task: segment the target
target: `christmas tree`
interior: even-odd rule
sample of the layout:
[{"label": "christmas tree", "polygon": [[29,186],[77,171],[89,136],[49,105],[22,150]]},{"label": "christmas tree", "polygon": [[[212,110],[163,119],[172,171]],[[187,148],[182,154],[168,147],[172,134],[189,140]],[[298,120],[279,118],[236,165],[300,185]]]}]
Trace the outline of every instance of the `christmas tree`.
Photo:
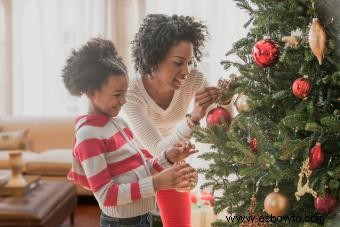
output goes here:
[{"label": "christmas tree", "polygon": [[[247,36],[238,40],[226,54],[226,59],[222,63],[227,71],[231,67],[237,67],[239,74],[230,79],[219,82],[223,92],[221,100],[225,103],[233,97],[233,102],[239,113],[229,124],[228,116],[220,111],[210,112],[207,117],[207,127],[197,127],[194,134],[197,141],[211,144],[212,151],[199,156],[210,163],[209,168],[199,170],[208,181],[201,188],[211,188],[215,195],[215,213],[225,212],[236,215],[275,216],[301,217],[291,221],[272,222],[272,226],[316,226],[327,223],[331,226],[340,226],[340,221],[336,221],[340,190],[340,16],[340,0],[287,0],[283,1],[265,0],[236,0],[236,4],[250,14],[250,21],[244,26],[250,26]],[[266,223],[228,222],[220,220],[213,225],[218,226],[265,226]],[[238,62],[227,60],[230,55],[236,55],[242,60]],[[316,223],[304,221],[307,216],[317,217]],[[216,121],[220,116],[224,116],[221,121]]]}]

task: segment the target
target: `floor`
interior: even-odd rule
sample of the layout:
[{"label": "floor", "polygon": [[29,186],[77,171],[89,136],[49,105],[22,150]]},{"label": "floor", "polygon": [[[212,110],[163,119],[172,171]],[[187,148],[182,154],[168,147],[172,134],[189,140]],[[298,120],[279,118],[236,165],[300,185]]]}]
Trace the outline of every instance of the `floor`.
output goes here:
[{"label": "floor", "polygon": [[[89,197],[85,196],[87,197],[79,197],[78,200],[78,205],[75,212],[74,223],[73,227],[99,227],[99,219],[100,211],[98,206],[94,198],[93,197]],[[73,226],[70,223],[70,219],[68,218],[62,226],[63,227],[69,227]]]},{"label": "floor", "polygon": [[[69,218],[65,221],[61,227],[99,227],[99,220],[100,210],[98,205],[94,197],[89,196],[86,196],[82,197],[78,197],[78,205],[75,212],[74,221],[74,225],[72,226],[70,222],[70,218]],[[154,223],[153,224],[154,227],[162,227],[161,218],[160,220],[159,216],[155,216],[153,219]]]}]

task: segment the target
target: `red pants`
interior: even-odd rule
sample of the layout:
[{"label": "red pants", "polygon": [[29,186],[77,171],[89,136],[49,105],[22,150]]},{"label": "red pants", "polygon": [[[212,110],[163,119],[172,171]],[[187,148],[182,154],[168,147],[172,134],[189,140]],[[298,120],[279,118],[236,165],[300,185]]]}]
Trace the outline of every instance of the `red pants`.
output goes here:
[{"label": "red pants", "polygon": [[178,192],[175,190],[162,190],[157,192],[157,203],[160,210],[160,214],[162,221],[164,227],[191,227],[191,203],[190,192]]}]

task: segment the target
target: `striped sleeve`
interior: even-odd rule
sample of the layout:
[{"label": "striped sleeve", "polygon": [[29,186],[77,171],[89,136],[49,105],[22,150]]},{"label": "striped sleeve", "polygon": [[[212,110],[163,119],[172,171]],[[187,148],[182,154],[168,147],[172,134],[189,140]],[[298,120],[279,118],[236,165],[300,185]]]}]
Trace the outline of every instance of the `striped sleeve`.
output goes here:
[{"label": "striped sleeve", "polygon": [[[91,138],[92,139],[87,139],[77,144],[74,151],[84,172],[85,176],[82,178],[82,182],[77,182],[83,185],[84,183],[93,192],[98,202],[99,203],[104,206],[117,206],[131,203],[137,200],[154,196],[155,192],[151,176],[135,182],[120,184],[115,183],[112,179],[113,172],[118,172],[120,171],[119,167],[124,165],[115,165],[115,168],[110,168],[110,164],[108,164],[104,154],[106,151],[105,143],[101,139]],[[73,178],[77,175],[76,170],[73,174]]]},{"label": "striped sleeve", "polygon": [[148,151],[144,149],[141,149],[141,150],[145,157],[149,168],[152,174],[154,174],[160,172],[166,168],[171,167],[172,165],[172,164],[168,162],[165,156],[165,152],[162,152],[157,158],[153,158],[152,154]]}]

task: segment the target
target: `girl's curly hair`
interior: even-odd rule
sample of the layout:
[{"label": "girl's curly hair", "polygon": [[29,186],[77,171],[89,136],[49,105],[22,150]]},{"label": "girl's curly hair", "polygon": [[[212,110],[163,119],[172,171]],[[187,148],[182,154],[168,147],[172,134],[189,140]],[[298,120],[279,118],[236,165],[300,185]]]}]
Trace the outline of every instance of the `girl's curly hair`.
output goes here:
[{"label": "girl's curly hair", "polygon": [[132,43],[132,55],[135,70],[140,72],[143,75],[148,75],[152,73],[153,69],[157,68],[160,62],[163,61],[170,49],[180,41],[187,41],[193,44],[194,56],[197,61],[200,61],[202,53],[200,48],[204,46],[204,42],[208,34],[207,27],[200,22],[196,22],[193,17],[173,15],[174,16],[169,16],[162,14],[149,14],[144,20],[139,30],[136,34]]},{"label": "girl's curly hair", "polygon": [[127,74],[127,70],[122,60],[118,55],[115,47],[112,41],[99,38],[95,38],[90,40],[78,50],[73,50],[62,71],[62,77],[65,86],[71,95],[80,96],[85,93],[93,91],[100,88],[106,81],[109,76]]}]

